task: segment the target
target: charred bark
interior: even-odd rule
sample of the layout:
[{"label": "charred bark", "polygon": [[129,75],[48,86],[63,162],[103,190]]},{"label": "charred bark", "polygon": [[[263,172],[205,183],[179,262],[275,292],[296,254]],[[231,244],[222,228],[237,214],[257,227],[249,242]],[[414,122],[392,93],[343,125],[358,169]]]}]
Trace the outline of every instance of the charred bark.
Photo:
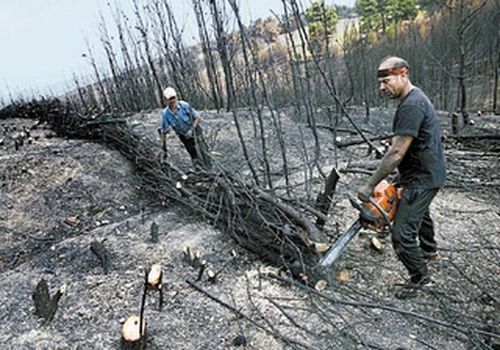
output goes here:
[{"label": "charred bark", "polygon": [[[325,185],[324,191],[319,194],[316,201],[316,208],[322,212],[323,214],[327,215],[330,208],[332,199],[335,192],[336,185],[339,179],[339,176],[334,166],[326,180]],[[316,221],[316,225],[319,229],[323,228],[326,222],[322,217],[318,217]]]}]

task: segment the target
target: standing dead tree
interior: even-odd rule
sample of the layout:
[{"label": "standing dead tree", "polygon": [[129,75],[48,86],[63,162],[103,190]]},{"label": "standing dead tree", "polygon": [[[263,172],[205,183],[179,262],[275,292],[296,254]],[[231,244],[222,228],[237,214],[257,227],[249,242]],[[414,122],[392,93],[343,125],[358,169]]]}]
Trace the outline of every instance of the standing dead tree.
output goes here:
[{"label": "standing dead tree", "polygon": [[123,27],[130,20],[118,9],[112,9],[112,15],[115,23],[121,54],[121,59],[122,63],[121,70],[119,77],[121,81],[120,86],[120,94],[123,98],[123,105],[126,110],[139,110],[140,106],[136,98],[135,99],[138,88],[137,81],[134,76],[135,67],[134,66],[130,54],[130,50],[127,42],[126,33]]},{"label": "standing dead tree", "polygon": [[459,102],[458,104],[462,115],[464,125],[469,125],[469,114],[466,108],[467,100],[465,81],[466,75],[466,63],[467,45],[471,42],[466,39],[472,24],[478,17],[487,0],[483,1],[478,5],[471,7],[467,5],[465,0],[452,1],[448,7],[453,11],[458,11],[459,19],[456,32],[459,49],[458,61],[459,65],[457,81],[458,79]]},{"label": "standing dead tree", "polygon": [[162,107],[162,86],[159,79],[159,75],[156,68],[154,63],[153,54],[150,47],[150,41],[148,35],[148,27],[145,21],[142,16],[137,0],[133,1],[137,22],[138,20],[138,26],[135,27],[140,33],[142,40],[142,44],[144,45],[144,49],[146,56],[147,62],[156,87],[156,94],[153,95],[157,97],[156,98],[157,106]]},{"label": "standing dead tree", "polygon": [[[217,49],[219,54],[224,72],[227,98],[227,109],[232,112],[233,118],[243,152],[246,161],[256,183],[259,184],[259,179],[256,171],[250,158],[235,108],[232,103],[235,96],[233,82],[233,75],[227,49],[227,38],[221,17],[222,15],[218,7],[216,0],[210,0],[210,8],[213,22],[215,29],[215,33],[217,45]],[[269,183],[271,188],[273,186]],[[269,175],[268,180],[270,181]]]},{"label": "standing dead tree", "polygon": [[[296,0],[289,0],[292,7],[293,12],[298,24],[299,24],[299,28],[302,33],[301,39],[304,52],[305,52],[305,45],[307,45],[312,57],[314,63],[317,70],[321,75],[326,86],[331,96],[335,102],[342,112],[343,116],[345,116],[349,121],[354,128],[359,134],[362,138],[369,146],[373,150],[378,154],[381,155],[379,150],[373,144],[364,134],[362,130],[359,128],[351,117],[335,92],[335,89],[331,81],[327,77],[325,72],[320,66],[319,62],[314,50],[311,46],[311,42],[306,39],[306,33],[305,29],[304,24],[300,19],[300,15],[298,6]],[[313,124],[312,128],[314,131],[317,127]]]},{"label": "standing dead tree", "polygon": [[200,0],[192,0],[196,21],[197,21],[200,43],[204,57],[205,68],[208,82],[210,88],[212,100],[217,110],[223,107],[223,100],[221,84],[218,73],[214,56],[212,51],[202,6]]},{"label": "standing dead tree", "polygon": [[105,87],[104,82],[98,67],[89,42],[87,41],[88,58],[89,58],[97,83],[98,90],[99,92],[99,96],[97,100],[98,105],[101,110],[107,110],[111,107],[107,95],[108,95]]},{"label": "standing dead tree", "polygon": [[[235,0],[229,0],[229,3],[238,23],[241,44],[245,67],[245,79],[247,86],[247,88],[250,92],[252,105],[256,110],[260,134],[260,140],[262,151],[262,158],[265,169],[265,178],[268,186],[271,190],[273,187],[273,183],[271,177],[270,163],[268,158],[268,154],[264,121],[262,107],[257,98],[257,83],[255,77],[255,71],[252,67],[256,67],[258,63],[256,58],[255,51],[252,47],[250,47],[251,44],[247,38],[246,31],[240,17],[238,5]],[[253,60],[252,65],[249,58],[249,52],[250,50]],[[264,85],[263,83],[262,90],[264,95],[267,96]],[[284,162],[286,165],[286,155],[284,158]],[[287,170],[285,170],[286,178],[287,176]],[[261,72],[257,72],[258,75]]]}]

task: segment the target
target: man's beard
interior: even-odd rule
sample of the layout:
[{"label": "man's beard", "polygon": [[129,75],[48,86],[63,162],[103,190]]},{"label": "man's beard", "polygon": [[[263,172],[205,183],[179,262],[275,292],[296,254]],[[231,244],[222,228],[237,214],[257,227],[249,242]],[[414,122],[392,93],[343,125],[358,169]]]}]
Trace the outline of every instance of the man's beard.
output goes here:
[{"label": "man's beard", "polygon": [[402,92],[400,91],[395,92],[397,91],[393,92],[393,93],[391,92],[387,93],[388,97],[391,99],[400,99]]}]

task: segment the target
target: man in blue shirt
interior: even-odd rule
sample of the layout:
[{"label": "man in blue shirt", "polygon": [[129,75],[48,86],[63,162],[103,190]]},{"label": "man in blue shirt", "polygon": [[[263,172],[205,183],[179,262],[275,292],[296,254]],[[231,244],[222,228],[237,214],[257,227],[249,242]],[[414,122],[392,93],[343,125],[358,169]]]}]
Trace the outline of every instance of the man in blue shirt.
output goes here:
[{"label": "man in blue shirt", "polygon": [[170,86],[163,90],[163,94],[167,102],[167,106],[164,110],[162,118],[162,125],[160,131],[160,141],[163,152],[163,159],[167,156],[166,135],[172,127],[190,155],[194,165],[206,163],[206,147],[203,141],[201,129],[199,125],[201,120],[199,113],[185,101],[178,101],[176,90]]},{"label": "man in blue shirt", "polygon": [[400,175],[400,181],[404,188],[403,197],[399,204],[392,231],[392,242],[397,256],[407,269],[410,275],[410,281],[401,290],[396,293],[396,297],[403,299],[415,296],[421,287],[430,283],[430,276],[427,266],[427,261],[437,258],[437,246],[434,236],[433,223],[429,213],[429,206],[440,188],[445,184],[446,176],[445,163],[436,113],[432,104],[422,91],[411,83],[409,76],[409,64],[401,58],[392,56],[383,60],[378,69],[378,78],[381,92],[385,93],[389,98],[400,101],[393,122],[394,135],[391,146],[376,171],[358,191],[358,197],[366,202],[374,187],[397,167]]}]

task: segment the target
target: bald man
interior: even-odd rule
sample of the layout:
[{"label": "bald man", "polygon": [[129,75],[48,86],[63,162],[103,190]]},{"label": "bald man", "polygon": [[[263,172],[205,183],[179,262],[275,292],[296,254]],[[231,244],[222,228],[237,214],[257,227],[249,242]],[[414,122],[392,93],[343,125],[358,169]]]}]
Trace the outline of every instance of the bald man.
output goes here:
[{"label": "bald man", "polygon": [[376,171],[358,191],[358,196],[362,201],[367,201],[374,187],[397,167],[400,175],[400,182],[405,189],[394,221],[392,233],[392,242],[397,256],[409,272],[410,279],[396,294],[397,298],[404,299],[416,296],[419,289],[431,282],[427,261],[437,258],[437,246],[434,236],[433,223],[429,213],[429,207],[439,188],[444,185],[446,178],[445,164],[438,123],[435,110],[432,104],[422,91],[411,83],[409,76],[409,65],[404,59],[392,56],[383,59],[378,68],[379,89],[391,99],[400,101],[393,122],[394,135],[391,146],[385,155]]}]

